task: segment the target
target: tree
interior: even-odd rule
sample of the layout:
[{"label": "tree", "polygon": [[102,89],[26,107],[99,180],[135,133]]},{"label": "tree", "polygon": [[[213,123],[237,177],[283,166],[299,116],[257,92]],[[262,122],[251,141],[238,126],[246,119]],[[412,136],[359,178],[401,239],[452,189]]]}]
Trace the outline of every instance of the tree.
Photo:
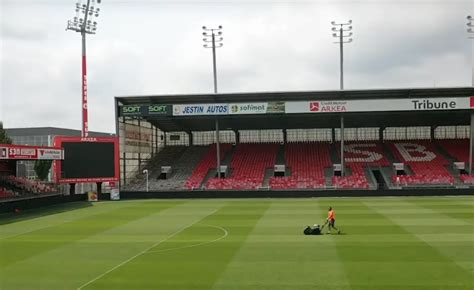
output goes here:
[{"label": "tree", "polygon": [[6,132],[3,127],[3,124],[0,120],[0,144],[11,144],[12,142],[12,140],[7,136]]},{"label": "tree", "polygon": [[36,160],[34,166],[34,168],[35,172],[39,179],[45,181],[48,176],[51,167],[52,161],[53,160]]}]

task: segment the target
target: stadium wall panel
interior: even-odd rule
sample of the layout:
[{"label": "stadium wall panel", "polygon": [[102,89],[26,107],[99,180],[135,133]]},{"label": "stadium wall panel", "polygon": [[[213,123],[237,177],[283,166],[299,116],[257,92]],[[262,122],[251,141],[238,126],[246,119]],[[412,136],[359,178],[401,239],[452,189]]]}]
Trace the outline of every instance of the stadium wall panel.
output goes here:
[{"label": "stadium wall panel", "polygon": [[52,195],[40,197],[29,198],[14,200],[4,201],[0,202],[0,213],[12,212],[16,209],[24,210],[38,208],[57,204],[73,202],[79,201],[83,201],[87,200],[87,194],[76,194],[74,195]]},{"label": "stadium wall panel", "polygon": [[[308,197],[368,197],[391,196],[449,196],[474,195],[474,189],[408,189],[404,190],[337,190],[315,191],[264,191],[260,190],[254,191],[171,191],[149,192],[120,191],[120,199],[141,199],[152,198],[175,199],[198,198],[285,198]],[[98,198],[106,201],[110,199],[110,194],[103,194]]]}]

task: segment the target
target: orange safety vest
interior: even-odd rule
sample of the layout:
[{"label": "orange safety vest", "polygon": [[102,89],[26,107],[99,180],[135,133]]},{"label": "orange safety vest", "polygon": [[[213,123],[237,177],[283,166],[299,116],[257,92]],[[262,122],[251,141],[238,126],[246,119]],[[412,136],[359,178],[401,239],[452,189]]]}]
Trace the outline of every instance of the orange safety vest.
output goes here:
[{"label": "orange safety vest", "polygon": [[335,214],[334,210],[332,210],[328,212],[328,219],[335,219]]}]

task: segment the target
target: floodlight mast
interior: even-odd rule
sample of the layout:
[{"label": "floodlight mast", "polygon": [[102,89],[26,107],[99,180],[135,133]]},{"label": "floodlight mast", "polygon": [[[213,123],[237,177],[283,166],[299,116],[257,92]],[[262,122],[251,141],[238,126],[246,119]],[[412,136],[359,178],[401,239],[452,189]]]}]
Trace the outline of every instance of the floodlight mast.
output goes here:
[{"label": "floodlight mast", "polygon": [[[470,15],[468,15],[467,18],[468,22],[467,24],[467,28],[468,38],[474,40],[474,17],[473,17]],[[473,70],[472,71],[472,80],[471,84],[474,88],[474,62],[472,65]]]},{"label": "floodlight mast", "polygon": [[[70,30],[81,33],[82,43],[82,81],[81,85],[82,91],[82,129],[81,133],[82,137],[88,137],[89,130],[88,127],[88,109],[87,102],[88,104],[87,85],[87,72],[86,49],[86,34],[96,34],[97,22],[92,19],[99,16],[100,8],[95,8],[96,0],[87,0],[87,4],[82,4],[82,0],[79,0],[76,4],[76,15],[73,19],[68,21],[66,30]],[[101,0],[97,0],[97,4],[101,4]]]},{"label": "floodlight mast", "polygon": [[[219,48],[223,46],[222,28],[221,24],[216,28],[209,28],[205,26],[202,27],[203,31],[203,39],[204,43],[203,48],[212,48],[213,66],[213,74],[214,90],[214,94],[217,94],[218,91],[217,86],[217,80],[216,57],[216,48]],[[217,116],[215,120],[216,134],[216,165],[217,177],[221,178],[220,170],[221,166],[220,153],[219,130],[219,125]],[[215,37],[218,36],[218,38]]]},{"label": "floodlight mast", "polygon": [[[473,113],[471,113],[470,120],[470,134],[469,155],[469,167],[468,172],[471,176],[472,173],[473,163],[473,152],[474,140],[473,142],[474,134],[474,118]],[[468,24],[467,22],[467,28],[468,38],[474,40],[474,19],[471,15],[467,15]],[[471,44],[471,52],[473,60],[471,63],[472,68],[471,77],[472,77],[471,84],[474,88],[474,54],[473,52],[474,48],[472,47],[474,44]]]},{"label": "floodlight mast", "polygon": [[[339,40],[333,43],[338,43],[340,48],[340,91],[344,90],[343,67],[343,45],[346,43],[350,43],[354,40],[351,38],[352,34],[352,20],[350,20],[346,23],[337,23],[334,21],[331,22],[332,26],[333,36]],[[344,117],[341,112],[341,128],[340,133],[341,146],[340,150],[341,158],[341,176],[345,175],[344,149]]]},{"label": "floodlight mast", "polygon": [[[222,26],[219,25],[218,28],[208,28],[204,25],[202,28],[204,32],[203,33],[204,38],[203,39],[204,43],[203,47],[206,48],[212,48],[213,62],[213,67],[214,87],[214,93],[217,93],[217,82],[216,59],[216,48],[219,48],[223,46],[222,40],[223,42],[222,33]],[[216,39],[216,36],[220,37]]]}]

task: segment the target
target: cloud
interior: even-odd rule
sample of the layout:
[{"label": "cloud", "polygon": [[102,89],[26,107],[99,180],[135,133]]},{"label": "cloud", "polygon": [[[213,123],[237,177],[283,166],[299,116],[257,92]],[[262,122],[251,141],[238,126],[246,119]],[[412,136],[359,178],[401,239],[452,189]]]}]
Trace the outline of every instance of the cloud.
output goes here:
[{"label": "cloud", "polygon": [[[271,0],[251,1],[215,1],[107,0],[102,3],[97,35],[87,36],[90,130],[115,132],[113,100],[115,96],[134,95],[154,95],[174,93],[205,93],[213,91],[211,51],[202,47],[201,25],[224,26],[224,47],[217,50],[217,67],[219,92],[271,91],[288,90],[327,90],[339,88],[339,46],[333,43],[330,21],[353,20],[354,42],[344,46],[346,89],[397,87],[470,86],[472,63],[472,42],[466,39],[465,17],[473,8],[471,1],[456,0],[448,1],[419,0],[415,1],[368,0],[364,1],[275,1]],[[74,16],[74,1],[54,0],[3,0],[1,6],[1,81],[0,120],[4,120],[6,127],[35,126],[81,127],[81,57],[80,34],[65,30],[66,21]]]}]

